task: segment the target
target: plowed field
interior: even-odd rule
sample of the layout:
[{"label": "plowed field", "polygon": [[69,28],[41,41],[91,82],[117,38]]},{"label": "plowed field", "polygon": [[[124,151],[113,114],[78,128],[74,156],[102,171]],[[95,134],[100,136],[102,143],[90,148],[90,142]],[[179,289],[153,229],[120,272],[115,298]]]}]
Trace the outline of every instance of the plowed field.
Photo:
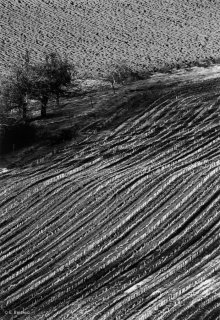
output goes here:
[{"label": "plowed field", "polygon": [[167,0],[113,0],[109,1],[99,0],[78,0],[72,1],[68,0],[0,0],[0,7],[1,16],[0,23],[0,40],[1,50],[0,65],[1,69],[16,61],[22,52],[27,48],[31,50],[34,59],[40,59],[43,53],[49,49],[57,50],[62,54],[66,53],[69,58],[76,64],[82,73],[105,73],[107,63],[119,60],[125,60],[128,64],[136,69],[146,69],[161,68],[167,65],[186,64],[206,59],[217,58],[219,54],[220,32],[220,2],[213,0],[183,0],[179,1]]},{"label": "plowed field", "polygon": [[0,295],[2,319],[106,320],[115,319],[144,320],[219,319],[220,309],[220,138],[219,89],[218,81],[210,79],[196,83],[192,82],[171,88],[150,105],[144,95],[137,100],[136,111],[108,131],[95,134],[79,145],[79,151],[75,149],[73,142],[55,154],[25,166],[2,171],[0,189]]}]

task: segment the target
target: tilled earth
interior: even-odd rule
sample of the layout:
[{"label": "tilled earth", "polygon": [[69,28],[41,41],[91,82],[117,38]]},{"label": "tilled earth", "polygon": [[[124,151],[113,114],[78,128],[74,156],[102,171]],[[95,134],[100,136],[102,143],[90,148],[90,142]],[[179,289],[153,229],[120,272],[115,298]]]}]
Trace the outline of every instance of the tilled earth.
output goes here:
[{"label": "tilled earth", "polygon": [[[133,113],[130,107],[116,120],[79,141],[73,140],[60,147],[56,152],[47,154],[29,163],[6,169],[1,173],[0,198],[0,263],[1,267],[0,284],[1,319],[68,319],[81,320],[128,319],[133,320],[196,319],[219,319],[220,291],[220,248],[219,244],[220,208],[220,184],[219,90],[218,79],[204,79],[197,82],[179,77],[179,83],[160,88],[157,99],[149,102],[144,84],[138,83],[119,89],[118,93],[127,91],[127,105],[133,107]],[[116,94],[112,101],[113,106],[120,97]],[[112,114],[121,111],[119,107]],[[172,78],[168,75],[165,82]]]}]

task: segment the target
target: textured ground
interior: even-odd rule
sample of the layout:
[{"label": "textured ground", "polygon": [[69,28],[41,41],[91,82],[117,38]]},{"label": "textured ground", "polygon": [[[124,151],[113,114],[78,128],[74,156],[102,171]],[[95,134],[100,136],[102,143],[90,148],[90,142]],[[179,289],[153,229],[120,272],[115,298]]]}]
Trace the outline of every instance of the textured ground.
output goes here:
[{"label": "textured ground", "polygon": [[132,66],[141,70],[145,67],[149,69],[184,63],[219,57],[220,27],[220,3],[216,0],[184,0],[180,1],[168,0],[113,0],[109,1],[99,0],[78,0],[72,1],[68,0],[0,0],[0,7],[1,16],[0,23],[0,40],[1,50],[0,65],[1,69],[17,59],[22,52],[27,48],[31,49],[33,57],[37,59],[41,57],[43,52],[49,48],[56,49],[63,54],[66,53],[68,57],[77,63],[79,69],[84,72],[103,72],[106,68],[106,63],[122,59]]},{"label": "textured ground", "polygon": [[77,153],[73,142],[68,144],[62,151],[24,167],[5,170],[1,173],[0,198],[1,211],[0,228],[0,295],[2,319],[38,319],[111,320],[116,319],[145,320],[186,320],[220,320],[220,243],[219,238],[220,214],[220,148],[219,81],[209,79],[200,83],[190,82],[173,87],[151,104],[144,97],[136,105],[138,112],[129,115],[126,120],[105,133],[101,131],[80,144]]}]

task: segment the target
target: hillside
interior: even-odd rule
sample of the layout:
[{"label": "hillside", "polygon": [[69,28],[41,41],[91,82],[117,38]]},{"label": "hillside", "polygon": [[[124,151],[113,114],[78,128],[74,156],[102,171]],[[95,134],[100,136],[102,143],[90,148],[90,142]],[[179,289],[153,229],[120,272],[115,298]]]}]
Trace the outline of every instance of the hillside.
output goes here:
[{"label": "hillside", "polygon": [[[0,174],[0,264],[1,268],[0,287],[1,319],[47,320],[127,320],[215,320],[219,319],[220,275],[219,253],[220,199],[220,159],[219,66],[207,69],[195,68],[189,73],[181,71],[169,75],[155,74],[151,79],[134,83],[118,90],[114,96],[111,92],[99,92],[93,98],[95,110],[104,127],[95,128],[97,132],[84,130],[85,136],[82,141],[71,140],[57,150],[28,163],[19,163],[13,168],[5,168]],[[81,101],[82,112],[91,112],[87,97]],[[64,101],[63,114],[71,108],[71,102]],[[113,121],[106,122],[109,118],[108,110],[112,110]],[[65,115],[56,118],[65,124]],[[72,100],[72,107],[76,106],[77,100]]]},{"label": "hillside", "polygon": [[124,60],[133,68],[141,70],[145,69],[150,70],[178,65],[194,63],[204,60],[211,60],[219,57],[220,29],[220,3],[216,0],[196,0],[192,1],[186,0],[179,1],[169,0],[113,0],[109,1],[99,0],[77,0],[73,1],[67,0],[9,0],[0,2],[1,19],[0,24],[0,38],[1,48],[0,67],[1,73],[10,64],[18,59],[20,55],[27,48],[31,49],[34,59],[41,59],[44,51],[57,49],[61,54],[67,54],[68,58],[76,63],[81,74],[102,74],[106,69],[106,64],[119,60]]}]

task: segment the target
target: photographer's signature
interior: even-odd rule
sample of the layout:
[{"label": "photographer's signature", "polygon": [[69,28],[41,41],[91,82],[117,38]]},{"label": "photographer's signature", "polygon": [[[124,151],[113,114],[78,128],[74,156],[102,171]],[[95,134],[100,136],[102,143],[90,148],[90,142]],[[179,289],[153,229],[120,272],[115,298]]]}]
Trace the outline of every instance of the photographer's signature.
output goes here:
[{"label": "photographer's signature", "polygon": [[14,310],[6,310],[6,307],[4,302],[0,302],[0,312],[4,314],[5,315],[24,315],[24,314],[28,315],[31,313],[29,312],[24,309],[18,310],[12,309]]}]

